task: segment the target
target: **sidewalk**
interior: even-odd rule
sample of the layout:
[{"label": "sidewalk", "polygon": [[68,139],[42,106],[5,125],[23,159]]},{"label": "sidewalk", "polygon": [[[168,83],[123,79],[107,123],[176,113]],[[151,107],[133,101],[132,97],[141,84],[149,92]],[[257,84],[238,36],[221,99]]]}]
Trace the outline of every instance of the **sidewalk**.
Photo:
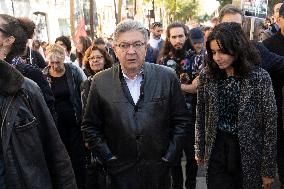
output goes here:
[{"label": "sidewalk", "polygon": [[[203,167],[199,167],[197,177],[197,182],[196,189],[207,189],[206,182],[205,171]],[[271,189],[280,189],[280,184],[278,179],[276,178],[274,183],[273,184],[270,188]],[[183,160],[182,163],[183,171],[184,176],[185,174],[185,160]]]}]

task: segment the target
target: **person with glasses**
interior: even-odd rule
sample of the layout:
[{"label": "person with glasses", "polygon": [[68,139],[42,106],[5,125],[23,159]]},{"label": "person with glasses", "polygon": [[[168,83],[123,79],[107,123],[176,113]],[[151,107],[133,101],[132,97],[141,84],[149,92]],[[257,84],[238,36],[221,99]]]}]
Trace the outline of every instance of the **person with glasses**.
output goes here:
[{"label": "person with glasses", "polygon": [[148,35],[146,28],[139,22],[131,20],[126,20],[117,25],[114,34],[114,50],[119,60],[120,64],[109,69],[97,73],[93,78],[88,99],[85,113],[82,124],[82,130],[84,134],[85,141],[96,154],[99,160],[106,166],[106,170],[111,183],[110,188],[117,189],[133,189],[137,188],[150,189],[166,189],[170,187],[169,166],[176,162],[179,158],[184,140],[190,131],[192,131],[194,126],[190,121],[191,117],[187,113],[184,98],[180,89],[179,81],[174,72],[169,68],[160,65],[147,63],[145,62],[146,46]]},{"label": "person with glasses", "polygon": [[71,63],[64,63],[65,57],[65,49],[61,45],[55,44],[47,47],[47,57],[48,65],[43,71],[44,74],[48,79],[50,86],[55,98],[55,110],[57,114],[57,127],[61,138],[66,148],[71,160],[75,175],[77,185],[79,189],[83,189],[85,181],[85,171],[86,173],[85,164],[86,166],[85,157],[86,155],[84,146],[83,139],[80,127],[82,117],[81,94],[80,87],[82,83],[87,79],[83,72],[81,72],[79,68]]},{"label": "person with glasses", "polygon": [[90,89],[91,83],[93,76],[101,71],[112,67],[113,63],[112,59],[105,49],[103,49],[95,45],[93,45],[87,49],[83,60],[84,67],[84,72],[88,78],[87,79],[87,80],[82,83],[81,88],[82,107],[83,116],[86,107],[88,94]]},{"label": "person with glasses", "polygon": [[[91,83],[93,76],[103,70],[110,68],[113,64],[112,59],[105,49],[97,46],[93,45],[87,49],[84,56],[83,63],[85,68],[84,71],[88,77],[87,80],[82,83],[81,88],[82,111],[83,116],[84,114],[87,103],[87,99],[90,89]],[[105,181],[106,180],[104,167],[97,159],[95,154],[91,149],[90,151],[87,143],[84,144],[87,149],[87,160],[88,160],[87,164],[86,183],[85,188],[88,189],[96,188],[97,189],[101,189],[106,188]]]}]

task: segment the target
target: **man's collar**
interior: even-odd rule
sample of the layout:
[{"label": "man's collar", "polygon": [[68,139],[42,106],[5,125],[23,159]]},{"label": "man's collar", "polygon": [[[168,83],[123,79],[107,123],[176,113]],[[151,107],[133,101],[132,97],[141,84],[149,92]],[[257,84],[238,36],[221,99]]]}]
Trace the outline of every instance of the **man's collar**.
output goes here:
[{"label": "man's collar", "polygon": [[[135,78],[130,80],[134,80],[138,77],[136,76],[140,76],[140,74],[143,78],[144,72],[144,63],[143,63],[139,72],[135,77],[133,77]],[[121,72],[120,70],[121,74],[120,75],[124,77],[122,78],[130,79],[123,71],[121,68],[121,65],[120,68]]]},{"label": "man's collar", "polygon": [[151,35],[151,39],[155,40],[159,42],[163,39],[162,38],[161,36],[159,39],[157,39],[152,36]]}]

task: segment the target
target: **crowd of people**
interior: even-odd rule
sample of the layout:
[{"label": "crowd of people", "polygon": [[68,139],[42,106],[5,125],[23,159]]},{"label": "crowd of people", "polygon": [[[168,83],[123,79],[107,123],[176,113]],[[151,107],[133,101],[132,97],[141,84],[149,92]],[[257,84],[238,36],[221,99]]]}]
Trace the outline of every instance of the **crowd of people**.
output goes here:
[{"label": "crowd of people", "polygon": [[[148,30],[140,21],[124,20],[116,26],[111,43],[102,38],[91,39],[82,35],[75,43],[73,53],[71,39],[67,36],[59,36],[52,44],[42,43],[38,40],[30,41],[34,36],[35,24],[29,18],[21,17],[17,18],[6,14],[0,14],[0,116],[1,120],[0,161],[0,188],[7,189],[54,189],[179,189],[195,189],[198,166],[205,166],[208,189],[268,189],[278,176],[282,189],[284,189],[284,133],[283,129],[284,89],[284,2],[277,2],[274,7],[274,15],[275,23],[271,24],[264,33],[263,41],[251,41],[242,27],[244,15],[240,9],[229,3],[221,9],[218,18],[214,18],[215,27],[200,27],[190,28],[182,22],[171,22],[165,29],[161,22],[154,22]],[[184,155],[186,160],[185,175],[183,175],[181,159]]]}]

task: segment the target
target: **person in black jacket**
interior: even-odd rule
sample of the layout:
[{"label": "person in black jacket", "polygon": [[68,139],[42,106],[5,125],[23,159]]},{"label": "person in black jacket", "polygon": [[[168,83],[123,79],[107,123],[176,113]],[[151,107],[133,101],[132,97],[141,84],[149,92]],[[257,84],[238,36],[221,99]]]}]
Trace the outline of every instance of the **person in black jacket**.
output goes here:
[{"label": "person in black jacket", "polygon": [[[6,62],[0,60],[0,120],[2,124],[1,129],[0,152],[0,185],[1,189],[49,189],[53,188],[60,189],[77,189],[75,178],[70,159],[60,138],[54,122],[48,109],[45,103],[39,87],[32,81],[26,78],[18,71]],[[0,24],[0,43],[3,44],[6,40],[10,40],[14,37],[3,38],[3,25]],[[0,50],[2,57],[3,49],[1,45]]]},{"label": "person in black jacket", "polygon": [[284,21],[284,5],[283,2],[279,10],[278,24],[280,28],[280,30],[271,37],[263,41],[263,43],[266,47],[268,49],[272,52],[273,52],[279,55],[284,56]]},{"label": "person in black jacket", "polygon": [[[83,62],[85,68],[84,71],[88,76],[87,80],[82,83],[81,88],[82,110],[82,112],[83,116],[86,108],[87,100],[90,89],[92,79],[95,74],[105,69],[106,69],[110,68],[113,64],[112,58],[110,56],[107,52],[107,51],[95,45],[93,45],[86,50]],[[87,153],[88,162],[87,166],[86,183],[86,189],[91,189],[95,188],[98,189],[102,189],[106,188],[106,178],[104,172],[104,168],[102,164],[98,161],[95,155],[95,153],[90,150],[88,150]],[[89,147],[87,143],[85,145],[87,149],[89,149]]]},{"label": "person in black jacket", "polygon": [[52,114],[55,121],[56,121],[56,114],[54,106],[55,100],[53,94],[45,77],[39,69],[38,67],[32,64],[28,64],[23,61],[21,57],[26,51],[26,44],[29,38],[33,37],[35,25],[30,19],[26,18],[16,18],[9,15],[4,14],[0,14],[0,18],[4,22],[1,27],[6,32],[2,32],[2,37],[7,39],[3,41],[1,49],[2,49],[2,57],[1,59],[6,61],[12,65],[17,69],[25,76],[37,83],[43,93],[44,99],[47,104],[49,109]]},{"label": "person in black jacket", "polygon": [[25,63],[34,65],[40,69],[41,69],[41,70],[47,66],[47,65],[44,58],[43,57],[39,52],[34,50],[29,47],[28,46],[25,53],[22,57],[22,58],[25,62]]},{"label": "person in black jacket", "polygon": [[134,189],[138,188],[149,189],[166,189],[170,187],[169,166],[177,161],[180,157],[181,151],[186,138],[189,133],[194,131],[194,125],[190,123],[191,117],[187,112],[185,102],[177,76],[171,68],[145,62],[146,46],[148,35],[146,29],[141,23],[131,20],[127,20],[117,25],[114,34],[114,50],[119,60],[120,64],[96,74],[93,79],[88,97],[86,109],[82,124],[85,139],[91,149],[95,151],[98,158],[106,165],[109,178],[113,189]]},{"label": "person in black jacket", "polygon": [[83,139],[80,127],[82,115],[81,96],[80,86],[86,77],[83,72],[81,72],[79,67],[76,66],[71,63],[64,63],[65,55],[65,51],[63,47],[59,45],[55,44],[47,47],[47,55],[48,65],[43,71],[44,75],[47,77],[53,93],[55,97],[55,108],[57,115],[57,127],[61,138],[64,144],[71,159],[75,174],[77,184],[79,189],[84,189],[85,175],[85,164],[86,166],[85,157],[85,150],[84,146]]}]

